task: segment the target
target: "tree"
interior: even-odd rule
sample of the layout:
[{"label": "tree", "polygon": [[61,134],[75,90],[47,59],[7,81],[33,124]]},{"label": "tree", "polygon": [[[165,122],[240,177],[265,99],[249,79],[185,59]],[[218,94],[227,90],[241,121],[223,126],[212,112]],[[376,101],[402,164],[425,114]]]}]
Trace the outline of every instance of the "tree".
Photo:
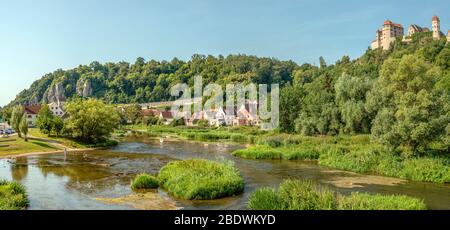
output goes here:
[{"label": "tree", "polygon": [[324,58],[322,56],[319,58],[320,66],[321,70],[322,68],[326,68],[327,66],[327,64]]},{"label": "tree", "polygon": [[118,127],[120,119],[114,108],[97,99],[76,99],[66,104],[66,112],[70,115],[66,120],[67,129],[69,129],[75,137],[87,142],[98,142],[114,131],[114,129]]},{"label": "tree", "polygon": [[28,142],[27,133],[28,135],[28,123],[26,118],[26,114],[24,114],[20,122],[19,129],[20,131],[24,136],[25,141]]},{"label": "tree", "polygon": [[301,99],[303,96],[300,86],[296,85],[294,86],[288,85],[281,90],[280,101],[280,123],[279,123],[281,131],[291,133],[295,131],[294,121],[298,118],[301,108]]},{"label": "tree", "polygon": [[52,122],[52,125],[51,132],[55,134],[57,137],[60,136],[64,128],[64,122],[61,117],[55,116]]},{"label": "tree", "polygon": [[450,120],[448,109],[449,94],[443,90],[439,90],[435,86],[437,81],[440,76],[438,71],[423,60],[413,55],[406,55],[399,59],[393,59],[386,61],[383,65],[380,77],[377,83],[368,97],[371,97],[366,106],[377,113],[373,122],[372,131],[373,136],[381,142],[390,146],[393,148],[404,147],[406,153],[421,153],[426,151],[432,142],[441,140],[445,133]]},{"label": "tree", "polygon": [[[14,107],[11,117],[11,119],[10,123],[14,130],[16,130],[17,133],[19,137],[22,137],[20,127],[21,122],[24,118],[25,111],[24,110],[23,106],[18,105]],[[25,119],[26,121],[26,118]]]},{"label": "tree", "polygon": [[138,104],[134,104],[130,105],[126,105],[123,109],[124,109],[124,116],[127,121],[133,124],[137,124],[135,123],[140,119],[142,114],[141,111],[141,106]]},{"label": "tree", "polygon": [[349,75],[344,73],[337,81],[335,85],[335,89],[336,95],[335,101],[339,108],[343,125],[341,129],[341,133],[351,134],[363,132],[364,133],[368,133],[370,125],[370,120],[365,109],[365,103],[366,93],[370,90],[372,86],[372,82],[370,79],[362,77],[353,77]]},{"label": "tree", "polygon": [[43,105],[40,110],[38,114],[38,119],[37,117],[36,125],[42,133],[49,135],[50,135],[51,132],[54,125],[53,123],[55,118],[55,117],[48,106],[49,105]]}]

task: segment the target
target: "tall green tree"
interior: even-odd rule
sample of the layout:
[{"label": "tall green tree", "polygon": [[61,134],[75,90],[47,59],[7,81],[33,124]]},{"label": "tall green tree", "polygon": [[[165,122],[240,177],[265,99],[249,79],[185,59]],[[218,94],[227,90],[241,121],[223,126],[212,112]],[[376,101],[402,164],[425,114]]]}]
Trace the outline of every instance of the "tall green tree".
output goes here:
[{"label": "tall green tree", "polygon": [[445,130],[450,121],[450,117],[448,111],[449,95],[443,90],[438,90],[435,85],[440,76],[438,70],[420,58],[413,55],[406,55],[399,59],[390,59],[383,64],[380,77],[377,83],[370,93],[367,106],[369,111],[377,111],[372,128],[372,132],[373,136],[383,143],[395,148],[402,147],[406,150],[405,153],[420,153],[426,151],[432,142],[440,140],[445,133]]},{"label": "tall green tree", "polygon": [[119,124],[119,116],[114,108],[97,99],[78,99],[67,103],[65,108],[69,116],[66,120],[66,125],[71,131],[75,137],[87,142],[96,142],[100,141],[108,135],[110,135]]},{"label": "tall green tree", "polygon": [[25,112],[23,106],[18,105],[14,107],[11,115],[11,119],[10,123],[12,127],[17,133],[19,137],[22,137],[20,129],[20,125],[22,120],[23,120]]},{"label": "tall green tree", "polygon": [[24,114],[20,122],[19,127],[20,132],[22,133],[26,142],[28,142],[28,123],[26,118],[26,114]]},{"label": "tall green tree", "polygon": [[280,101],[280,121],[279,125],[281,131],[291,133],[295,132],[295,121],[298,117],[300,113],[301,109],[301,100],[303,96],[302,90],[299,85],[290,86],[292,85],[288,85],[281,90]]},{"label": "tall green tree", "polygon": [[55,117],[48,106],[46,104],[42,106],[38,114],[38,117],[36,123],[37,128],[43,133],[48,135],[51,133],[53,126],[53,124]]}]

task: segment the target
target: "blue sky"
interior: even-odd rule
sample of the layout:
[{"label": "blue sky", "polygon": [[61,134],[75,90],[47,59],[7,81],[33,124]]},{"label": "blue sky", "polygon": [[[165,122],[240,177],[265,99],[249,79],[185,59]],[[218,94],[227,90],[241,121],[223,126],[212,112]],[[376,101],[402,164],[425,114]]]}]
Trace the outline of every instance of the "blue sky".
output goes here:
[{"label": "blue sky", "polygon": [[401,24],[406,28],[411,23],[431,27],[431,17],[435,14],[440,15],[442,31],[446,32],[450,27],[450,0],[411,0],[407,1],[385,0],[372,1],[354,0],[314,0],[280,1],[254,0],[241,1],[235,0],[171,0],[160,1],[128,0],[0,0],[0,105],[5,105],[18,93],[46,73],[51,72],[59,68],[66,69],[89,63],[95,60],[102,62],[122,60],[132,62],[138,57],[161,60],[177,57],[187,61],[193,53],[223,55],[240,53],[272,57],[284,60],[293,60],[299,63],[317,63],[319,56],[324,56],[327,62],[333,62],[345,54],[355,59],[365,51],[374,37],[375,31],[386,18]]}]

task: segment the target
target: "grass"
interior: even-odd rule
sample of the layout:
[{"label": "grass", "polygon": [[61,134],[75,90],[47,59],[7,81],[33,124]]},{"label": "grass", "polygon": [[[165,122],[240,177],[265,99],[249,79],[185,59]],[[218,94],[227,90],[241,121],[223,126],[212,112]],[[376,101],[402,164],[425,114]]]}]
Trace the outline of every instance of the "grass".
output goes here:
[{"label": "grass", "polygon": [[274,148],[269,146],[263,145],[259,145],[255,146],[252,146],[246,149],[241,149],[231,153],[235,156],[248,159],[270,159],[274,160],[274,159],[297,160],[313,160],[319,158],[319,151],[313,148],[299,146],[294,148],[290,148],[284,147]]},{"label": "grass", "polygon": [[237,195],[242,193],[244,189],[244,181],[238,170],[230,163],[221,163],[212,161],[197,159],[171,162],[161,169],[158,177],[161,186],[169,191],[173,195],[178,198],[189,200],[208,200],[231,196]]},{"label": "grass", "polygon": [[355,151],[348,151],[340,149],[332,149],[320,155],[319,164],[330,167],[361,173],[372,173],[381,175],[401,178],[416,181],[420,181],[442,183],[446,183],[450,182],[450,168],[449,159],[444,157],[430,156],[404,158],[395,154],[380,150],[363,149]]},{"label": "grass", "polygon": [[256,127],[208,127],[204,128],[198,127],[181,126],[177,127],[157,125],[153,126],[137,125],[128,125],[123,128],[138,131],[143,131],[155,136],[165,135],[170,134],[179,136],[179,137],[191,140],[206,141],[221,141],[223,140],[232,142],[243,143],[255,143],[255,142],[259,136],[265,135],[269,132],[263,131]]},{"label": "grass", "polygon": [[57,142],[69,148],[77,149],[88,148],[96,148],[109,147],[114,146],[118,144],[118,142],[114,140],[106,139],[102,142],[93,144],[89,143],[85,143],[81,141],[74,138],[60,136],[60,137],[53,136],[49,136],[46,134],[42,133],[39,129],[35,128],[30,128],[29,131],[29,135],[38,138],[46,139]]},{"label": "grass", "polygon": [[49,152],[58,150],[60,149],[43,141],[31,140],[27,141],[29,142],[25,142],[25,140],[21,138],[1,138],[2,141],[7,140],[12,140],[5,143],[6,147],[0,147],[0,157],[3,156],[14,155],[26,153],[39,152]]},{"label": "grass", "polygon": [[278,191],[272,188],[261,188],[249,196],[248,208],[252,210],[423,210],[427,208],[422,200],[402,195],[373,195],[365,193],[353,193],[349,196],[344,196],[334,192],[324,186],[320,186],[316,183],[308,180],[303,181],[295,180],[286,180],[281,183]]},{"label": "grass", "polygon": [[141,174],[137,175],[131,184],[131,188],[134,190],[145,189],[154,189],[159,187],[159,182],[157,178],[153,176],[146,174]]},{"label": "grass", "polygon": [[338,209],[343,210],[425,210],[426,206],[422,200],[403,195],[378,195],[380,194],[372,195],[364,193],[353,193],[349,196],[345,196],[341,197],[338,203]]},{"label": "grass", "polygon": [[23,210],[27,208],[29,204],[26,191],[23,185],[20,184],[16,182],[9,182],[4,180],[0,180],[0,210]]}]

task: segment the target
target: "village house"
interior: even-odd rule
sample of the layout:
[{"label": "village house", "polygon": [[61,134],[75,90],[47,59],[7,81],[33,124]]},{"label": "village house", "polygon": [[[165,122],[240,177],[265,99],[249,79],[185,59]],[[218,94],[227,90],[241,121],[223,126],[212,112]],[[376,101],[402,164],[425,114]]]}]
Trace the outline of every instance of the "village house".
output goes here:
[{"label": "village house", "polygon": [[27,122],[29,127],[36,127],[36,124],[39,112],[41,108],[41,105],[36,104],[34,105],[26,105],[24,106],[24,110]]},{"label": "village house", "polygon": [[174,118],[171,111],[167,110],[149,109],[145,109],[141,111],[141,115],[144,117],[156,117],[165,122],[163,123],[165,124],[170,124],[173,120]]},{"label": "village house", "polygon": [[171,111],[167,110],[163,110],[165,111],[160,111],[159,118],[164,121],[165,124],[167,125],[171,123],[174,119]]},{"label": "village house", "polygon": [[56,116],[63,117],[65,114],[64,108],[65,102],[61,101],[57,101],[59,102],[52,102],[48,104],[48,106],[51,112]]}]

